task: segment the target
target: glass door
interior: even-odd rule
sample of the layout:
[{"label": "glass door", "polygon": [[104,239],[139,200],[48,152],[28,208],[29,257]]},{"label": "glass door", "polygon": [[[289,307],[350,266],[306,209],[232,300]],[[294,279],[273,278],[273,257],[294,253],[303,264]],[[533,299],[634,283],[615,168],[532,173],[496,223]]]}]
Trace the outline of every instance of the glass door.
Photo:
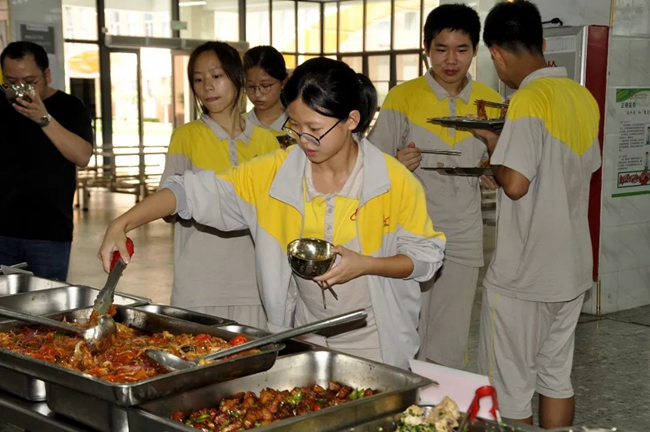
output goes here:
[{"label": "glass door", "polygon": [[144,138],[142,96],[141,57],[139,49],[109,49],[110,65],[112,142],[110,147],[103,147],[106,152],[113,153],[105,156],[113,156],[112,189],[116,191],[131,192],[139,196],[144,195]]},{"label": "glass door", "polygon": [[184,124],[197,119],[198,117],[196,101],[194,97],[187,78],[187,67],[190,55],[190,51],[172,51],[172,101],[173,127],[176,128]]}]

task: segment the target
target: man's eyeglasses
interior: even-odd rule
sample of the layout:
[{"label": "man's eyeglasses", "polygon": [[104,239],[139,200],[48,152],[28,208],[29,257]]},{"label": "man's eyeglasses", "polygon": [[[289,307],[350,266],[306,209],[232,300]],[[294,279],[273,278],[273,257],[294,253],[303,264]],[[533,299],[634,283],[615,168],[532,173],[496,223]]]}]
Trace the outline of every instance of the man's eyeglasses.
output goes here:
[{"label": "man's eyeglasses", "polygon": [[318,146],[322,145],[320,141],[322,139],[336,127],[343,119],[338,120],[337,122],[324,133],[321,136],[317,137],[308,133],[300,133],[294,130],[289,126],[290,121],[291,120],[287,119],[282,127],[282,128],[293,141],[299,142],[302,138],[308,143]]},{"label": "man's eyeglasses", "polygon": [[273,85],[278,84],[278,81],[275,82],[270,84],[261,84],[258,86],[246,86],[246,89],[249,94],[254,94],[258,89],[261,94],[268,94],[270,93],[273,86]]}]

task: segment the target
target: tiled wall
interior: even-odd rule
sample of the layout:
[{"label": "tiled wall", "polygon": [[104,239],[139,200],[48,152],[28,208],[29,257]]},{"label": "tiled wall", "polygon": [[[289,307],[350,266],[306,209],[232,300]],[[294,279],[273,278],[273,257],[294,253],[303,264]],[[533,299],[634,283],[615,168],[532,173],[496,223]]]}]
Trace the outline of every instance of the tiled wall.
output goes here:
[{"label": "tiled wall", "polygon": [[607,106],[606,113],[604,155],[601,257],[601,312],[606,313],[642,305],[650,304],[650,195],[614,198],[610,197],[616,188],[616,170],[618,159],[618,124],[616,120],[615,89],[622,87],[643,87],[650,88],[650,2],[646,0],[615,0],[614,25],[611,30]]}]

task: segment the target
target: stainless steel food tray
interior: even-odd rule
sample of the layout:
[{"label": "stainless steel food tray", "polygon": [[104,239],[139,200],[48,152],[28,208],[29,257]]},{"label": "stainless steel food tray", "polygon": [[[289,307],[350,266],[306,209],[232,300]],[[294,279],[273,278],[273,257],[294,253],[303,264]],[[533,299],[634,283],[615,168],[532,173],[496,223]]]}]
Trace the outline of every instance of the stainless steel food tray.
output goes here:
[{"label": "stainless steel food tray", "polygon": [[[269,369],[275,361],[278,351],[285,347],[281,344],[271,344],[262,348],[260,353],[219,362],[197,368],[170,373],[133,383],[125,384],[115,384],[47,362],[18,354],[8,350],[0,349],[0,365],[34,378],[72,388],[101,399],[123,406],[129,406],[166,396],[170,394],[199,387],[207,384],[235,378]],[[173,334],[184,333],[198,334],[205,333],[229,340],[237,335],[217,327],[205,326],[140,310],[127,306],[117,306],[116,321],[144,331],[159,332],[166,330]],[[86,308],[50,316],[59,320],[64,318],[70,321],[89,319],[92,308]],[[24,324],[13,321],[0,324],[0,331],[10,331]]]},{"label": "stainless steel food tray", "polygon": [[0,296],[10,295],[27,292],[37,291],[59,287],[64,287],[70,285],[67,283],[38,277],[26,274],[14,274],[4,275],[0,274]]},{"label": "stainless steel food tray", "polygon": [[203,408],[218,406],[220,400],[242,391],[253,391],[258,394],[263,388],[290,389],[296,386],[327,385],[329,381],[337,381],[356,388],[371,388],[381,391],[377,395],[349,402],[345,404],[328,408],[302,416],[284,420],[268,426],[256,428],[255,431],[337,431],[368,420],[403,410],[415,402],[418,388],[430,384],[430,380],[405,370],[332,351],[313,351],[279,358],[273,368],[265,372],[183,393],[128,409],[129,426],[131,431],[194,431],[196,430],[169,418],[176,411],[189,412]]},{"label": "stainless steel food tray", "polygon": [[466,117],[439,117],[435,118],[426,119],[428,123],[440,124],[444,126],[451,126],[459,128],[476,129],[484,129],[496,131],[503,129],[505,123],[505,119],[488,119],[484,120],[476,118]]},{"label": "stainless steel food tray", "polygon": [[[0,306],[10,309],[28,313],[35,315],[43,315],[57,313],[82,308],[92,307],[97,296],[100,290],[86,286],[67,286],[63,287],[53,288],[43,290],[23,293],[0,297]],[[147,304],[151,300],[136,296],[119,293],[115,293],[114,304],[119,305],[131,305],[133,306]],[[0,322],[10,320],[7,318],[0,317]]]},{"label": "stainless steel food tray", "polygon": [[444,175],[468,176],[472,176],[476,177],[484,175],[489,176],[493,175],[492,169],[489,167],[482,168],[484,167],[422,167],[423,170],[434,171]]},{"label": "stainless steel food tray", "polygon": [[204,325],[215,326],[219,326],[236,323],[235,321],[228,319],[189,310],[177,307],[157,304],[149,304],[147,305],[137,306],[137,308],[143,310],[154,313],[184,320]]}]

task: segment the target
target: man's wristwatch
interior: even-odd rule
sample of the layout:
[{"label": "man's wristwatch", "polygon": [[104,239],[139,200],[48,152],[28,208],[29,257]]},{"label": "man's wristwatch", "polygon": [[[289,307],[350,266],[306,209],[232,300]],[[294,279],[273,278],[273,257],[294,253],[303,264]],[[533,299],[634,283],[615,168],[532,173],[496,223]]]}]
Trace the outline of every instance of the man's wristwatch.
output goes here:
[{"label": "man's wristwatch", "polygon": [[37,122],[40,127],[44,127],[49,125],[51,121],[52,117],[49,113],[39,119],[39,121]]}]

